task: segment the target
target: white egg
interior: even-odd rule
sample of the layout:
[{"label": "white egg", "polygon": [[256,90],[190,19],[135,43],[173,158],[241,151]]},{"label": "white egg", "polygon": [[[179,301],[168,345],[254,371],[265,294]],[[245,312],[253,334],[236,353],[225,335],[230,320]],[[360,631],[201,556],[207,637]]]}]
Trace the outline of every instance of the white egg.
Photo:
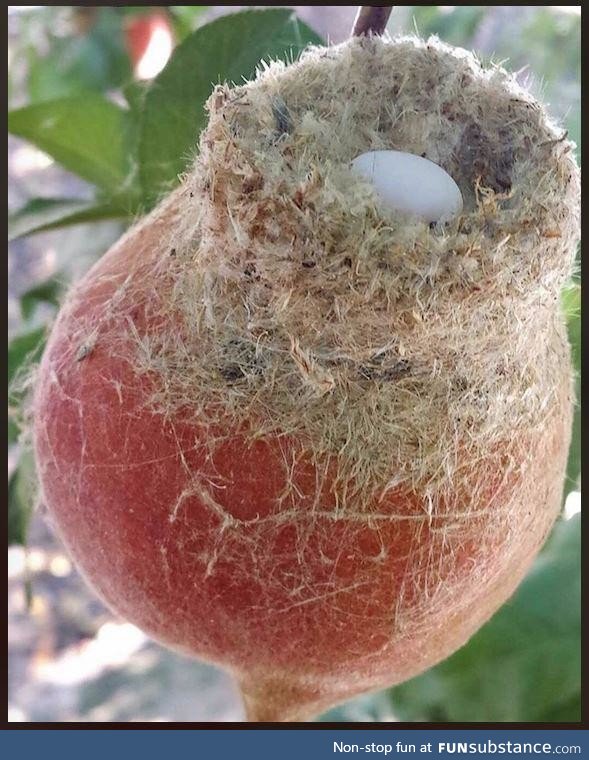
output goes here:
[{"label": "white egg", "polygon": [[437,164],[425,158],[405,152],[390,150],[378,150],[364,153],[355,158],[351,165],[353,172],[371,182],[381,200],[388,208],[412,215],[431,223],[448,221],[462,212],[463,200],[459,187],[449,174]]}]

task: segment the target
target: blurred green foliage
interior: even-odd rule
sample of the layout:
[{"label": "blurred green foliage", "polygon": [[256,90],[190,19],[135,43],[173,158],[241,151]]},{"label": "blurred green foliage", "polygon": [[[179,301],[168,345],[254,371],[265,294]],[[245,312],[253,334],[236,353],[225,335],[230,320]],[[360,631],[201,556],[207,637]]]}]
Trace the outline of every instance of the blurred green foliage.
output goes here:
[{"label": "blurred green foliage", "polygon": [[33,102],[45,101],[89,91],[103,91],[122,85],[131,75],[130,62],[125,50],[123,31],[117,11],[112,8],[80,8],[74,9],[63,8],[57,14],[49,8],[40,8],[38,13],[23,15],[23,21],[26,28],[21,36],[22,45],[17,54],[26,57],[28,66],[27,87],[29,99]]},{"label": "blurred green foliage", "polygon": [[[202,26],[208,6],[168,6],[164,8],[178,43],[166,67],[150,82],[135,81],[124,33],[129,20],[151,11],[147,7],[42,7],[23,15],[18,42],[11,50],[11,72],[26,68],[26,78],[9,75],[9,97],[14,100],[24,87],[27,103],[9,114],[9,130],[39,147],[71,171],[95,185],[94,199],[35,197],[9,218],[11,238],[86,221],[116,218],[129,220],[154,205],[161,193],[175,184],[193,155],[194,145],[205,118],[204,105],[214,83],[251,77],[260,59],[296,57],[308,42],[319,42],[317,35],[286,10],[245,11]],[[388,719],[391,708],[399,718],[412,721],[578,721],[580,708],[579,519],[560,522],[553,537],[518,592],[462,650],[422,676],[376,697],[365,697],[326,715],[325,720]],[[505,61],[508,68],[530,78],[529,86],[560,115],[580,149],[580,17],[556,12],[547,6],[408,6],[408,31],[439,35],[444,41],[476,50],[483,60]],[[63,285],[61,274],[33,286],[20,296],[21,327],[8,348],[8,375],[13,386],[9,414],[9,443],[17,441],[24,393],[18,382],[40,356],[45,338],[44,322],[55,312]],[[25,544],[27,522],[33,505],[33,460],[24,452],[9,482],[9,540]],[[580,315],[581,286],[577,281],[562,294],[575,367],[580,372],[581,346]],[[580,410],[577,406],[565,493],[580,488]],[[47,309],[40,322],[36,316],[41,305]]]},{"label": "blurred green foliage", "polygon": [[[15,70],[24,62],[27,71],[24,87],[29,102],[39,102],[93,91],[100,92],[112,91],[122,87],[132,78],[132,66],[125,40],[125,26],[128,20],[151,14],[156,10],[150,6],[79,7],[65,6],[50,7],[38,6],[33,12],[21,14],[18,43],[12,48],[11,69]],[[181,41],[197,28],[209,6],[165,6],[160,10],[168,15],[177,41]],[[14,96],[21,83],[9,75],[9,94]]]},{"label": "blurred green foliage", "polygon": [[177,39],[181,41],[197,28],[202,21],[206,11],[208,10],[209,6],[170,6],[168,9],[171,15]]},{"label": "blurred green foliage", "polygon": [[581,460],[581,354],[582,347],[581,332],[581,285],[575,282],[563,292],[563,307],[567,320],[569,339],[571,345],[573,364],[576,372],[575,381],[575,389],[576,403],[574,412],[572,438],[567,468],[567,478],[565,484],[565,498],[572,490],[580,490]]},{"label": "blurred green foliage", "polygon": [[459,651],[421,676],[393,689],[391,695],[396,714],[401,720],[443,722],[508,722],[581,721],[581,628],[580,624],[581,588],[580,517],[576,517],[558,523],[544,551],[517,592],[481,630]]},{"label": "blurred green foliage", "polygon": [[522,79],[542,101],[551,105],[553,113],[561,113],[572,140],[578,144],[578,161],[581,157],[581,102],[580,79],[581,51],[581,27],[579,14],[556,13],[554,8],[542,6],[447,6],[442,10],[442,6],[412,6],[411,11],[414,27],[424,37],[433,34],[452,44],[475,50],[483,62],[502,62],[509,70],[522,73]]},{"label": "blurred green foliage", "polygon": [[122,91],[129,107],[124,108],[102,94],[88,92],[31,104],[10,112],[8,122],[10,132],[33,143],[68,169],[96,186],[95,201],[82,203],[76,199],[34,199],[8,219],[11,237],[92,219],[119,218],[130,219],[152,207],[165,191],[172,187],[193,157],[195,144],[205,118],[204,106],[214,84],[223,81],[236,82],[250,78],[261,59],[295,59],[308,43],[321,43],[320,38],[286,9],[263,11],[248,11],[219,19],[193,32],[177,47],[164,69],[149,84],[127,81]]},{"label": "blurred green foliage", "polygon": [[486,6],[457,6],[449,7],[449,11],[443,12],[439,6],[411,6],[411,14],[415,30],[420,36],[425,37],[432,35],[436,35],[449,44],[465,47],[468,43],[484,18],[486,13]]}]

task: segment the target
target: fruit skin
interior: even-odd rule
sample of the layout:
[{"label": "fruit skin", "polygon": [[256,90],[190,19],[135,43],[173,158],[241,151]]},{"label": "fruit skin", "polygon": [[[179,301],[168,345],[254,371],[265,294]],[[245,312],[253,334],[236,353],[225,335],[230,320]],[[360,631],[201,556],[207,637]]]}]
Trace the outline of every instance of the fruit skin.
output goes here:
[{"label": "fruit skin", "polygon": [[[301,442],[267,438],[248,445],[241,430],[222,430],[225,439],[209,457],[205,429],[188,424],[182,411],[166,416],[151,407],[158,380],[157,374],[137,372],[138,337],[178,328],[177,316],[155,318],[170,282],[165,265],[169,252],[166,232],[176,223],[174,196],[122,239],[72,292],[54,327],[39,372],[33,405],[35,450],[43,503],[83,576],[112,609],[170,647],[232,669],[241,684],[251,720],[302,720],[359,693],[404,681],[450,655],[512,594],[544,539],[558,511],[570,426],[569,368],[563,367],[563,383],[542,431],[506,431],[504,446],[482,463],[463,463],[484,496],[473,517],[460,519],[469,506],[469,493],[456,494],[446,506],[446,517],[428,518],[424,495],[395,493],[375,510],[382,515],[393,512],[400,519],[337,519],[329,477],[321,498],[320,517],[314,511],[316,472],[304,457],[291,473],[301,496],[279,512],[274,506],[285,487],[283,452],[301,453]],[[520,476],[502,477],[507,456],[524,463]],[[514,512],[509,522],[495,520],[506,504]]]}]

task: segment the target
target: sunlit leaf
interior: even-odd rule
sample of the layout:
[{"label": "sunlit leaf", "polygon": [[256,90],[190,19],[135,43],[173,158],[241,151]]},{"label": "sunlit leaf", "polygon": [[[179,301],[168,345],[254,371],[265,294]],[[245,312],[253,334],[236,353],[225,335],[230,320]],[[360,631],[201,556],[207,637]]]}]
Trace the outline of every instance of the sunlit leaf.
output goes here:
[{"label": "sunlit leaf", "polygon": [[125,189],[125,182],[131,170],[131,160],[129,145],[133,126],[130,113],[96,93],[88,93],[83,96],[70,97],[31,105],[10,112],[8,116],[8,129],[12,134],[28,140],[61,163],[64,167],[113,195],[120,195]]},{"label": "sunlit leaf", "polygon": [[174,29],[179,40],[182,40],[196,28],[201,22],[203,16],[210,6],[168,6],[168,10],[172,17]]}]

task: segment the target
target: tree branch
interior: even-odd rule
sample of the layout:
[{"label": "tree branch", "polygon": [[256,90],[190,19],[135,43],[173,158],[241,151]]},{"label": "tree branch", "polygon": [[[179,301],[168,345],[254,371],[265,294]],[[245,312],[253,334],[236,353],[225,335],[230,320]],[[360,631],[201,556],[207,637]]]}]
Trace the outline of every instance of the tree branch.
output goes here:
[{"label": "tree branch", "polygon": [[382,35],[386,28],[393,6],[360,6],[352,30],[352,36],[360,36],[369,34]]}]

